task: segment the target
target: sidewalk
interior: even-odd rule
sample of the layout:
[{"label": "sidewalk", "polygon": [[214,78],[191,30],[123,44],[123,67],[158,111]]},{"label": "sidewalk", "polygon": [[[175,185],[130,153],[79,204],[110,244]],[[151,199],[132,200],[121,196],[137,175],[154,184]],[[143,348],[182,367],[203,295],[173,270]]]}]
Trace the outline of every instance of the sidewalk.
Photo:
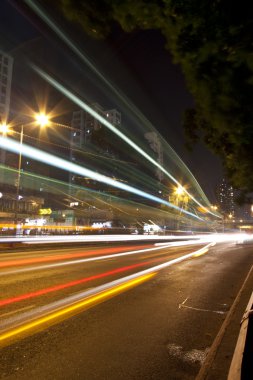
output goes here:
[{"label": "sidewalk", "polygon": [[236,345],[240,330],[240,323],[251,296],[253,289],[253,266],[252,266],[245,281],[240,290],[232,306],[217,335],[205,361],[198,374],[195,380],[227,380],[229,370]]}]

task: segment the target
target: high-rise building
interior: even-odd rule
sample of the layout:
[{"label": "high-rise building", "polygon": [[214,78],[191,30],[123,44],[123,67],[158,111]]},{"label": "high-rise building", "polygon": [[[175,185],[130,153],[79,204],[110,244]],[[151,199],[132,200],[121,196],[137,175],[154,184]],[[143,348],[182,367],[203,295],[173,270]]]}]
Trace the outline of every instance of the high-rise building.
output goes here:
[{"label": "high-rise building", "polygon": [[[95,117],[91,114],[83,110],[79,110],[73,112],[71,123],[72,129],[70,139],[70,160],[74,163],[77,159],[77,155],[76,150],[80,150],[89,147],[90,150],[91,148],[89,144],[92,142],[92,137],[95,133],[97,134],[103,128],[105,128],[101,122]],[[100,104],[96,103],[92,103],[91,107],[95,112],[103,117],[107,120],[112,124],[118,128],[121,124],[121,113],[114,109],[108,110],[104,110]],[[75,182],[75,176],[70,172],[69,181],[70,184]]]},{"label": "high-rise building", "polygon": [[110,110],[104,111],[105,116],[109,122],[115,126],[120,126],[121,124],[121,113],[115,109]]},{"label": "high-rise building", "polygon": [[230,215],[234,216],[235,214],[235,201],[234,203],[235,195],[235,191],[231,185],[223,178],[221,182],[217,187],[216,194],[219,207],[220,211],[226,215],[226,216]]},{"label": "high-rise building", "polygon": [[0,122],[2,123],[6,123],[8,119],[9,112],[10,106],[11,84],[12,78],[13,58],[7,54],[1,51],[0,52]]},{"label": "high-rise building", "polygon": [[[161,140],[156,132],[149,132],[144,135],[145,137],[148,141],[151,148],[156,154],[156,160],[159,165],[163,166],[163,150]],[[161,169],[157,168],[155,171],[155,174],[159,181],[162,181],[164,177],[164,174]]]}]

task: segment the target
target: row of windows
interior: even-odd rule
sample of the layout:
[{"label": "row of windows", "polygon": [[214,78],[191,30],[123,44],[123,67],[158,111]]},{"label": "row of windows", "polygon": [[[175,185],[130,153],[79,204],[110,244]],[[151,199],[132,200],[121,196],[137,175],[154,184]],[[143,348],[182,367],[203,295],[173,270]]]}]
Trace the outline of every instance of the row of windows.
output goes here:
[{"label": "row of windows", "polygon": [[0,62],[2,62],[6,65],[8,65],[8,58],[7,57],[3,57],[1,53],[0,56]]},{"label": "row of windows", "polygon": [[7,87],[3,85],[0,87],[0,93],[3,95],[5,95],[7,90]]},{"label": "row of windows", "polygon": [[6,102],[6,97],[2,95],[0,97],[0,102],[1,104],[5,104]]},{"label": "row of windows", "polygon": [[3,74],[8,75],[8,67],[3,65],[0,63],[0,73],[2,71]]},{"label": "row of windows", "polygon": [[2,77],[0,74],[0,82],[6,85],[7,85],[7,76],[2,75]]}]

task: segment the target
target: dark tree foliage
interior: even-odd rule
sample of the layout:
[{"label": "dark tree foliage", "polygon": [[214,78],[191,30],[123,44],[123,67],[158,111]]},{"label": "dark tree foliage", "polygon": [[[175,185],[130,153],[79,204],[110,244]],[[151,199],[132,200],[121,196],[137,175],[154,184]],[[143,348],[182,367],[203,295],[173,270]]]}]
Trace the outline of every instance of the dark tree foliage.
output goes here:
[{"label": "dark tree foliage", "polygon": [[83,0],[60,0],[61,10],[68,19],[81,25],[88,34],[101,39],[109,34],[111,25],[116,22],[127,32],[137,29],[158,29],[166,37],[167,47],[173,55],[174,62],[180,65],[185,76],[189,90],[193,94],[195,101],[195,109],[185,111],[184,125],[189,144],[193,143],[201,137],[210,149],[221,158],[232,185],[246,193],[253,191],[253,49],[253,17],[249,3],[220,0]]}]

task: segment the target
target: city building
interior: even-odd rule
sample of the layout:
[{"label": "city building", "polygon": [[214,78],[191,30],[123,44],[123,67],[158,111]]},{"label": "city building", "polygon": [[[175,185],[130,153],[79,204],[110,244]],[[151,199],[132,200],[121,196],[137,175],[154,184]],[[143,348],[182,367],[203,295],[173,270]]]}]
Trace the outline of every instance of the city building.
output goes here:
[{"label": "city building", "polygon": [[235,216],[235,200],[234,202],[235,196],[235,191],[231,185],[223,178],[221,182],[217,187],[216,194],[218,204],[220,212],[224,214],[226,216],[224,217],[229,217],[230,214],[232,218],[233,217]]},{"label": "city building", "polygon": [[[163,150],[161,142],[161,140],[156,132],[149,132],[144,135],[146,139],[147,139],[152,150],[156,153],[156,157],[155,158],[158,164],[162,166],[163,166]],[[158,179],[160,182],[162,181],[164,177],[164,173],[161,171],[162,170],[158,168],[155,170],[155,174]]]},{"label": "city building", "polygon": [[[98,142],[97,140],[101,140],[99,146],[96,147],[101,153],[108,153],[108,149],[104,143],[103,138],[104,127],[102,123],[95,117],[91,114],[83,110],[78,110],[73,112],[72,116],[71,125],[73,129],[71,132],[70,141],[70,159],[73,163],[78,160],[78,150],[92,151],[95,147],[91,145],[94,141],[94,136],[96,133],[96,136],[101,135],[101,139],[96,139],[96,143]],[[115,126],[120,127],[121,123],[121,113],[115,109],[108,110],[104,110],[102,106],[97,103],[93,103],[89,106],[97,113],[106,119]],[[76,176],[70,173],[69,178],[69,184],[75,183]]]},{"label": "city building", "polygon": [[104,111],[104,113],[108,121],[115,126],[120,126],[121,124],[121,113],[115,109],[110,110]]},{"label": "city building", "polygon": [[8,120],[8,118],[10,106],[11,86],[12,78],[13,58],[9,55],[5,53],[0,50],[0,123],[6,123]]},{"label": "city building", "polygon": [[[10,106],[11,86],[12,78],[13,58],[0,50],[0,124],[5,124],[8,122]],[[5,164],[6,160],[6,151],[3,149],[1,149],[0,160],[0,164]],[[1,171],[0,179],[1,183],[4,183],[4,173],[5,172]]]}]

